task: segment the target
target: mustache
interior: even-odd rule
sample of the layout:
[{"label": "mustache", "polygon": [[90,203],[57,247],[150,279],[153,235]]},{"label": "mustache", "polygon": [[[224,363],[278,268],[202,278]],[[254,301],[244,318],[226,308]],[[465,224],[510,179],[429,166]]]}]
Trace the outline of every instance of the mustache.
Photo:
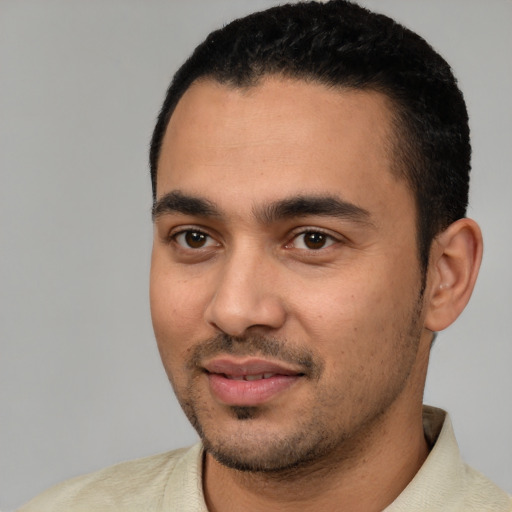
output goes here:
[{"label": "mustache", "polygon": [[294,347],[285,341],[277,338],[259,335],[249,335],[240,337],[219,333],[219,334],[195,346],[187,360],[186,366],[188,370],[195,370],[203,368],[202,362],[219,355],[250,356],[266,357],[300,367],[305,375],[315,379],[321,374],[324,365],[311,349],[304,347]]}]

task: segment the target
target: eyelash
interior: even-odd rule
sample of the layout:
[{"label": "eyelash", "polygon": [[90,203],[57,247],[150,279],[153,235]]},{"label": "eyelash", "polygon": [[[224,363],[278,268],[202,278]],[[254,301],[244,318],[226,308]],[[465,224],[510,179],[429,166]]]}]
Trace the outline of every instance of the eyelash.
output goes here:
[{"label": "eyelash", "polygon": [[[188,234],[196,234],[210,240],[214,241],[216,239],[206,232],[200,229],[191,227],[189,228],[181,229],[178,231],[170,234],[168,238],[168,242],[178,245],[181,249],[186,250],[190,250],[197,251],[205,248],[211,247],[211,245],[208,245],[194,248],[189,245],[181,244],[178,240],[180,236],[185,236]],[[212,245],[220,245],[218,242]]]},{"label": "eyelash", "polygon": [[[221,243],[208,244],[208,239],[215,242],[215,238],[203,230],[192,227],[188,228],[182,229],[178,231],[170,234],[167,242],[176,244],[179,248],[184,250],[199,251],[214,246],[219,246]],[[293,249],[293,245],[301,236],[304,237],[308,235],[320,235],[324,239],[320,241],[325,243],[318,248],[306,247],[296,248],[302,251],[311,252],[315,252],[328,248],[337,243],[342,242],[341,238],[333,235],[319,228],[305,228],[303,227],[294,232],[289,240],[284,246],[287,249]],[[188,235],[186,234],[195,234],[207,240],[207,245],[202,245],[198,247],[191,247],[189,243],[186,242],[182,243],[179,242],[179,237]],[[303,246],[307,243],[303,241]]]},{"label": "eyelash", "polygon": [[[288,248],[301,237],[305,237],[308,235],[320,235],[328,245],[323,245],[317,248],[305,247],[299,249],[308,252],[314,252],[326,249],[331,246],[341,241],[339,237],[336,237],[330,233],[318,228],[300,228],[300,231],[296,231],[292,236],[289,242],[288,241],[284,248]],[[305,246],[305,242],[303,238],[303,243]]]}]

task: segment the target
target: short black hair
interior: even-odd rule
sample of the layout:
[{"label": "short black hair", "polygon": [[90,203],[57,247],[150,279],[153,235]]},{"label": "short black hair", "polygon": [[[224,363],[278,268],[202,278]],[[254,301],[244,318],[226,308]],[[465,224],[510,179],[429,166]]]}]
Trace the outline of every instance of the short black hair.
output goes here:
[{"label": "short black hair", "polygon": [[176,73],[169,87],[152,136],[150,152],[150,166],[154,200],[156,196],[157,167],[163,138],[171,116],[179,100],[192,83],[200,79],[208,79],[237,88],[255,86],[264,76],[273,75],[313,82],[343,89],[369,90],[379,92],[390,98],[393,111],[393,142],[391,150],[396,173],[407,182],[415,198],[417,213],[419,258],[423,271],[427,269],[431,243],[435,236],[456,220],[465,216],[468,199],[471,149],[469,138],[468,116],[464,99],[449,65],[423,38],[384,15],[375,13],[347,0],[334,0],[327,2],[303,2],[278,6],[238,19],[208,35]]}]

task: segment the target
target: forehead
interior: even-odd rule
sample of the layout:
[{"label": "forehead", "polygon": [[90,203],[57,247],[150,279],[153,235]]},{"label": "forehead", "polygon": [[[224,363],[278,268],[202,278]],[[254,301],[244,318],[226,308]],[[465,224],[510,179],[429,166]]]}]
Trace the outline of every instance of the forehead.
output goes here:
[{"label": "forehead", "polygon": [[373,195],[376,202],[385,188],[406,188],[393,172],[392,145],[392,115],[387,97],[377,92],[329,88],[320,84],[268,76],[254,87],[234,88],[211,81],[203,81],[193,84],[180,100],[170,120],[163,142],[157,173],[157,197],[176,189],[194,193],[206,191],[224,201],[239,200],[241,194],[251,201],[280,199],[281,194],[338,193],[356,203],[361,203]]}]

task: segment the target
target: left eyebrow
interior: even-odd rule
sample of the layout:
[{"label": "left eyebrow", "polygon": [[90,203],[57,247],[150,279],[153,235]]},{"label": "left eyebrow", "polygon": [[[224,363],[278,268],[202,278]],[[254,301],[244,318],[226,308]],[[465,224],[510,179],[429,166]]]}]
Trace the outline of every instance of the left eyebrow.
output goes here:
[{"label": "left eyebrow", "polygon": [[334,196],[309,196],[303,195],[285,199],[254,209],[254,216],[264,224],[270,224],[279,220],[296,218],[310,216],[319,216],[334,217],[345,220],[372,225],[370,212],[363,208]]}]

